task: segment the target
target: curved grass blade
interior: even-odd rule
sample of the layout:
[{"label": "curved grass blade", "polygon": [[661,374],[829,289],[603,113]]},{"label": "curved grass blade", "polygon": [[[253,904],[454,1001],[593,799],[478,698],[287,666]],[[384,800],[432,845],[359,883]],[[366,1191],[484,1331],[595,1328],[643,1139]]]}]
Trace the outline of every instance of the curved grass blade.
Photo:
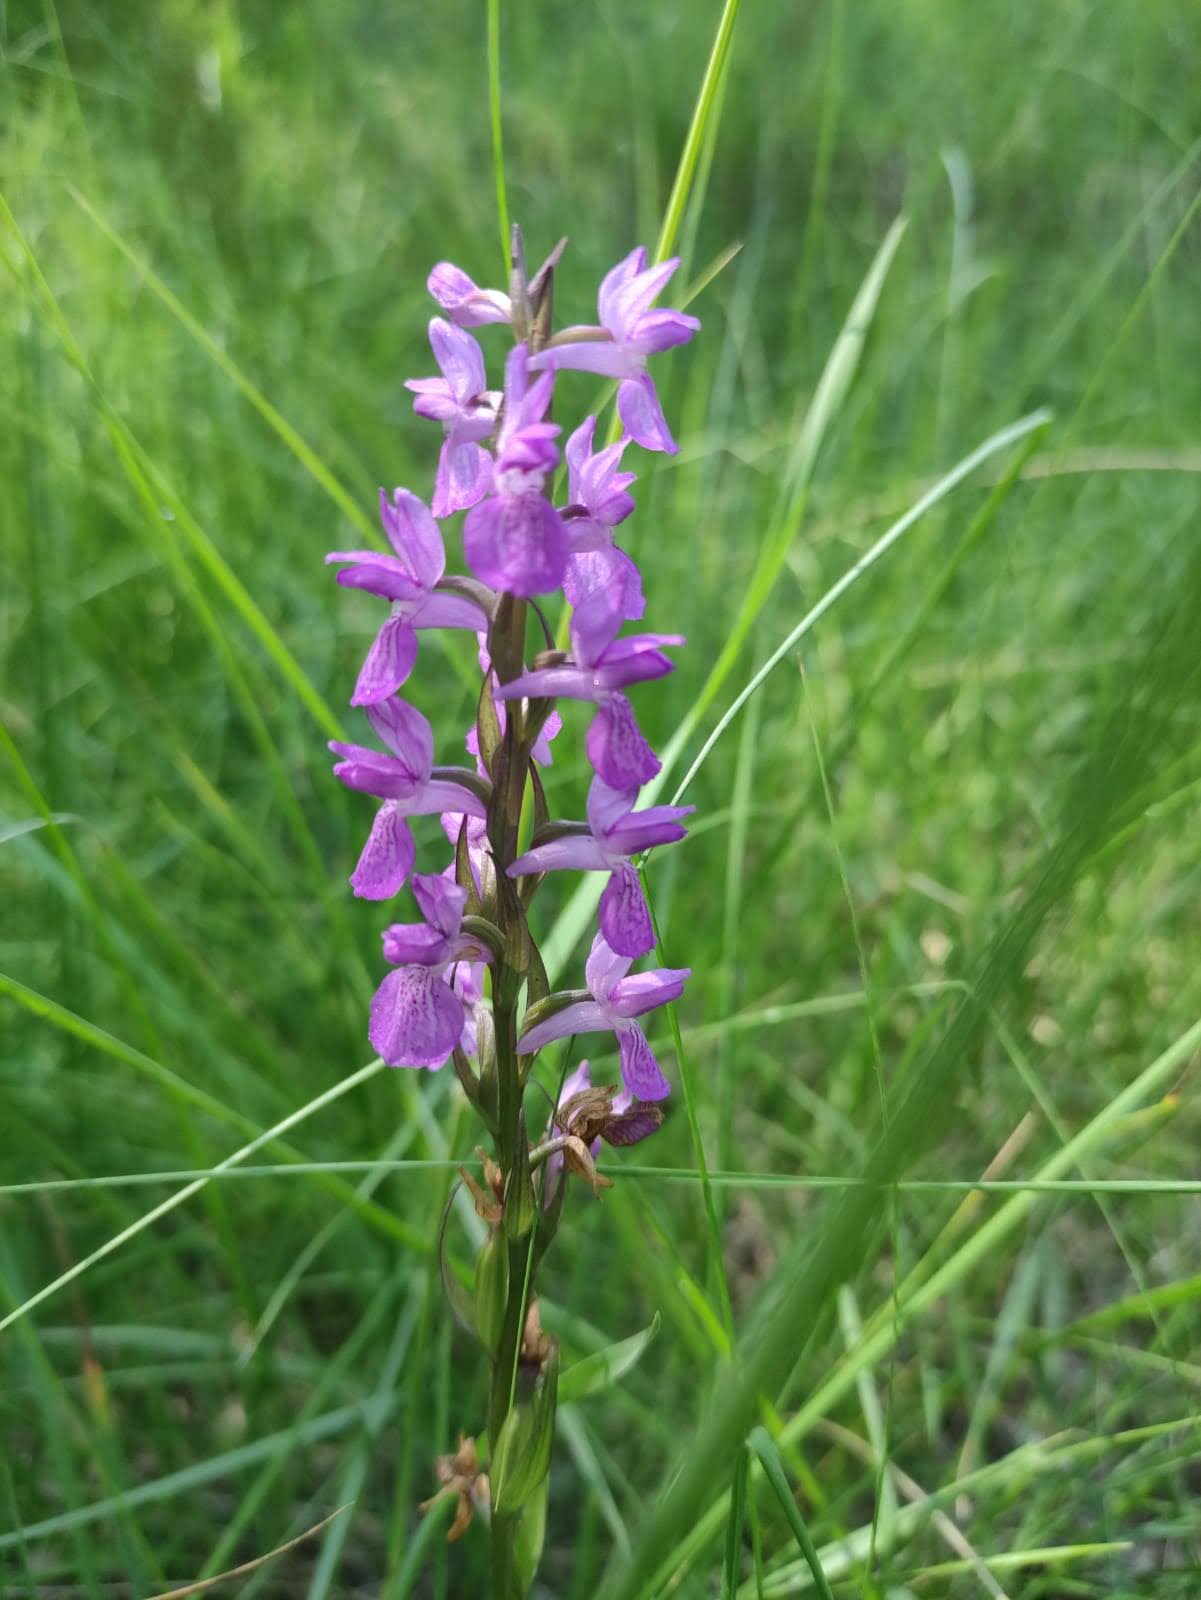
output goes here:
[{"label": "curved grass blade", "polygon": [[748,1445],[758,1457],[766,1478],[780,1505],[812,1574],[815,1587],[822,1600],[834,1600],[817,1551],[787,1482],[776,1446],[764,1428],[756,1427],[749,1436]]}]

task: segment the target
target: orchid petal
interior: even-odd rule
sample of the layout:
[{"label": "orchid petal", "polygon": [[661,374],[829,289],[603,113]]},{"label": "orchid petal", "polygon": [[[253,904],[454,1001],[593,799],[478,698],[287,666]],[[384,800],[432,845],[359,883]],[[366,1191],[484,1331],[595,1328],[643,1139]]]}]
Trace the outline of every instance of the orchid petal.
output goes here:
[{"label": "orchid petal", "polygon": [[611,1031],[612,1021],[601,1006],[591,1001],[580,1001],[567,1006],[520,1036],[517,1042],[517,1054],[522,1055],[531,1054],[558,1039],[581,1034]]},{"label": "orchid petal", "polygon": [[419,908],[427,923],[449,939],[454,938],[459,932],[467,900],[467,890],[437,874],[417,874],[413,880],[413,894]]},{"label": "orchid petal", "polygon": [[621,1017],[632,1018],[679,999],[687,980],[691,975],[691,969],[676,969],[658,968],[620,978],[610,991],[607,1004]]},{"label": "orchid petal", "polygon": [[655,939],[652,922],[637,869],[623,862],[613,872],[600,899],[598,921],[607,943],[618,953],[633,958],[645,955],[654,947]]},{"label": "orchid petal", "polygon": [[588,670],[569,665],[531,670],[518,678],[498,687],[494,692],[494,697],[498,702],[526,698],[565,698],[589,701],[599,701],[605,697],[605,690],[597,684],[594,674]]},{"label": "orchid petal", "polygon": [[398,486],[394,491],[391,503],[380,488],[380,514],[384,530],[394,551],[423,589],[432,589],[445,570],[445,551],[441,534],[429,509],[416,495]]},{"label": "orchid petal", "polygon": [[413,866],[416,848],[412,833],[402,814],[393,802],[386,802],[377,812],[369,835],[350,879],[354,894],[358,897],[373,900],[389,899],[398,894]]},{"label": "orchid petal", "polygon": [[619,1033],[619,1041],[623,1081],[638,1100],[651,1103],[667,1098],[670,1093],[670,1087],[642,1031],[635,1023]]},{"label": "orchid petal", "polygon": [[392,965],[434,967],[444,965],[449,952],[449,941],[442,933],[426,924],[397,924],[386,927],[382,935],[384,959]]},{"label": "orchid petal", "polygon": [[448,383],[452,394],[461,405],[481,393],[486,388],[486,376],[482,350],[474,337],[444,319],[435,317],[429,323],[429,338],[437,363]]},{"label": "orchid petal", "polygon": [[586,750],[593,769],[611,788],[639,787],[655,776],[660,769],[660,763],[639,728],[628,700],[622,693],[612,693],[598,709],[586,736]]},{"label": "orchid petal", "polygon": [[402,614],[389,617],[378,632],[360,671],[350,704],[354,706],[366,706],[386,699],[394,694],[410,676],[417,658],[418,642],[409,618]]},{"label": "orchid petal", "polygon": [[588,822],[594,836],[607,842],[622,821],[629,816],[636,801],[638,791],[635,787],[616,788],[609,786],[600,777],[594,777],[587,796],[586,811]]},{"label": "orchid petal", "polygon": [[600,932],[595,937],[587,959],[585,971],[587,985],[594,998],[602,1005],[608,1006],[609,996],[616,984],[626,976],[633,958],[625,957],[613,951]]},{"label": "orchid petal", "polygon": [[511,496],[494,496],[469,511],[463,534],[465,556],[475,576],[492,587],[525,598],[551,592],[560,586],[566,565],[566,536],[561,518],[547,500],[537,491]]},{"label": "orchid petal", "polygon": [[630,375],[621,382],[618,391],[617,404],[622,423],[631,437],[645,449],[673,454],[679,451],[665,421],[653,379],[646,372],[638,376]]},{"label": "orchid petal", "polygon": [[619,303],[622,292],[646,267],[646,249],[638,245],[604,276],[599,287],[598,296],[598,314],[602,323],[607,327],[612,326],[619,312]]},{"label": "orchid petal", "polygon": [[487,618],[480,605],[466,596],[444,592],[436,592],[431,594],[411,616],[412,626],[417,629],[442,628],[461,628],[476,630],[487,623]]},{"label": "orchid petal", "polygon": [[589,835],[570,835],[538,846],[517,858],[507,870],[510,878],[553,870],[607,870],[609,865],[598,842]]},{"label": "orchid petal", "polygon": [[367,717],[378,737],[416,777],[428,776],[433,763],[434,743],[431,725],[421,712],[405,701],[395,698],[367,708]]},{"label": "orchid petal", "polygon": [[387,1065],[437,1068],[445,1063],[462,1033],[465,1018],[462,1002],[438,974],[422,968],[407,966],[388,973],[376,992],[371,1005],[369,1034],[372,1045]]},{"label": "orchid petal", "polygon": [[610,317],[606,325],[613,327],[615,333],[621,328],[621,337],[629,337],[635,326],[648,312],[651,305],[674,275],[680,264],[680,257],[673,257],[658,263],[629,278],[621,287],[614,298]]}]

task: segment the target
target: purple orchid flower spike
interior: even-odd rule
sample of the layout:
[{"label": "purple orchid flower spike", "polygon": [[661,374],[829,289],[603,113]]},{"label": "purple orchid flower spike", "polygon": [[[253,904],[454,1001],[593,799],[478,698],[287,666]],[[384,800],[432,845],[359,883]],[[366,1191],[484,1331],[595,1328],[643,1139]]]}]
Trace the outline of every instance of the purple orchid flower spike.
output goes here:
[{"label": "purple orchid flower spike", "polygon": [[519,343],[507,357],[503,412],[489,496],[473,507],[464,523],[464,550],[469,565],[481,582],[524,599],[554,591],[563,581],[567,555],[567,535],[561,518],[543,492],[545,477],[557,467],[559,426],[544,420],[551,398],[554,374],[548,373],[529,384],[527,346]]},{"label": "purple orchid flower spike", "polygon": [[394,699],[367,707],[368,720],[390,753],[332,740],[329,748],[343,759],[334,766],[334,774],[348,787],[384,799],[350,881],[356,895],[370,899],[387,899],[399,892],[412,868],[415,857],[415,844],[407,817],[451,811],[477,818],[486,817],[486,807],[478,792],[479,780],[464,769],[433,769],[433,732],[426,718],[408,703]]},{"label": "purple orchid flower spike", "polygon": [[590,998],[569,1003],[522,1034],[517,1044],[518,1054],[531,1054],[556,1039],[597,1032],[612,1032],[618,1037],[623,1082],[635,1099],[652,1102],[666,1098],[671,1090],[636,1018],[680,997],[691,969],[654,969],[627,977],[632,960],[613,951],[602,934],[596,935],[585,970]]},{"label": "purple orchid flower spike", "polygon": [[467,274],[449,262],[440,262],[432,269],[427,280],[427,288],[452,323],[464,328],[486,324],[508,322],[511,317],[511,297],[498,290],[479,288]]},{"label": "purple orchid flower spike", "polygon": [[654,933],[639,874],[628,858],[652,847],[678,842],[687,834],[679,819],[692,813],[694,807],[658,806],[635,812],[636,789],[617,790],[594,778],[587,801],[588,825],[565,824],[561,832],[517,858],[507,870],[510,877],[561,869],[609,872],[610,878],[599,902],[600,931],[613,951],[632,959],[648,953],[654,945]]},{"label": "purple orchid flower spike", "polygon": [[439,875],[415,875],[412,890],[425,920],[422,924],[394,924],[383,933],[384,958],[398,969],[386,976],[372,1001],[369,1029],[370,1042],[388,1066],[442,1067],[464,1035],[469,1022],[462,993],[446,975],[455,963],[475,964],[490,958],[486,948],[460,930],[468,893]]},{"label": "purple orchid flower spike", "polygon": [[645,248],[638,247],[603,278],[598,295],[599,326],[565,328],[531,363],[535,370],[576,370],[592,372],[619,379],[618,412],[628,434],[645,449],[675,453],[678,448],[665,422],[654,383],[646,371],[648,357],[688,341],[701,326],[697,317],[669,309],[651,310],[652,303],[666,286],[680,264],[677,257],[647,268]]},{"label": "purple orchid flower spike", "polygon": [[429,325],[429,339],[442,376],[406,381],[405,386],[415,394],[414,411],[419,415],[443,423],[445,435],[437,471],[432,509],[435,517],[442,518],[475,505],[488,490],[490,458],[479,442],[489,437],[495,426],[498,394],[487,390],[483,353],[474,337],[442,318],[433,318]]},{"label": "purple orchid flower spike", "polygon": [[487,620],[480,606],[467,597],[435,590],[445,568],[445,551],[438,525],[424,503],[408,490],[396,488],[391,503],[380,489],[380,516],[394,555],[370,551],[336,551],[326,555],[326,563],[350,563],[337,574],[339,584],[362,589],[392,602],[391,613],[380,630],[364,662],[350,704],[357,706],[372,705],[390,697],[407,681],[419,653],[416,630],[437,627],[481,629]]}]

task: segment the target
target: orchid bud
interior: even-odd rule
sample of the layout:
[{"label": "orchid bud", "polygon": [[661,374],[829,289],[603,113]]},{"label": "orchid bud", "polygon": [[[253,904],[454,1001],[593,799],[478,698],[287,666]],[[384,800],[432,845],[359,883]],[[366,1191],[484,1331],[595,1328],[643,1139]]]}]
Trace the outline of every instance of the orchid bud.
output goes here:
[{"label": "orchid bud", "polygon": [[547,1475],[555,1419],[559,1362],[558,1342],[550,1339],[546,1359],[535,1377],[532,1394],[517,1400],[506,1418],[492,1452],[490,1476],[494,1512],[511,1513],[519,1511]]},{"label": "orchid bud", "polygon": [[480,1251],[476,1266],[474,1303],[475,1323],[481,1342],[490,1353],[495,1355],[499,1348],[505,1320],[509,1289],[509,1260],[508,1243],[503,1232],[498,1229],[492,1233]]}]

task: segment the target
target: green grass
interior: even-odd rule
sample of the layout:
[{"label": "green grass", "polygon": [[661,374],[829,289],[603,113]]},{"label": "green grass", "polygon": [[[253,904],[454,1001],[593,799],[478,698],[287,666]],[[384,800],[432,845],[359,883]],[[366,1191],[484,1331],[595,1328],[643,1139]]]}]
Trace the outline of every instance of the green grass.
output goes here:
[{"label": "green grass", "polygon": [[[1183,9],[1156,0],[794,5],[500,3],[114,6],[25,0],[1,9],[0,436],[0,1595],[150,1596],[267,1556],[224,1593],[446,1597],[482,1593],[488,1558],[479,1529],[447,1548],[432,1461],[484,1424],[484,1373],[445,1303],[436,1247],[455,1167],[479,1141],[453,1076],[372,1071],[364,1030],[382,917],[344,886],[370,810],[331,781],[326,749],[378,614],[332,582],[321,557],[370,530],[377,484],[429,485],[436,441],[411,413],[402,379],[427,371],[425,272],[443,256],[495,283],[502,195],[534,261],[567,232],[556,297],[565,320],[587,320],[597,277],[635,242],[676,241],[704,333],[659,369],[680,456],[644,459],[628,541],[645,572],[650,626],[689,634],[676,675],[638,699],[645,726],[698,811],[690,840],[646,864],[664,950],[698,976],[653,1040],[679,1089],[665,1128],[598,1204],[580,1186],[540,1284],[578,1394],[561,1408],[539,1594],[561,1597],[844,1595],[1187,1600],[1197,1593],[1201,1306],[1195,1069],[1201,1013],[1196,819],[1201,780],[1201,322],[1196,315],[1201,47]],[[425,649],[413,686],[453,761],[473,703],[469,651]],[[550,881],[536,903],[549,967],[574,985],[595,896]],[[547,786],[552,812],[581,815],[583,719],[570,710]],[[459,1197],[447,1227],[452,1271],[469,1261],[479,1222]],[[563,407],[588,405],[592,380],[566,377]]]}]

